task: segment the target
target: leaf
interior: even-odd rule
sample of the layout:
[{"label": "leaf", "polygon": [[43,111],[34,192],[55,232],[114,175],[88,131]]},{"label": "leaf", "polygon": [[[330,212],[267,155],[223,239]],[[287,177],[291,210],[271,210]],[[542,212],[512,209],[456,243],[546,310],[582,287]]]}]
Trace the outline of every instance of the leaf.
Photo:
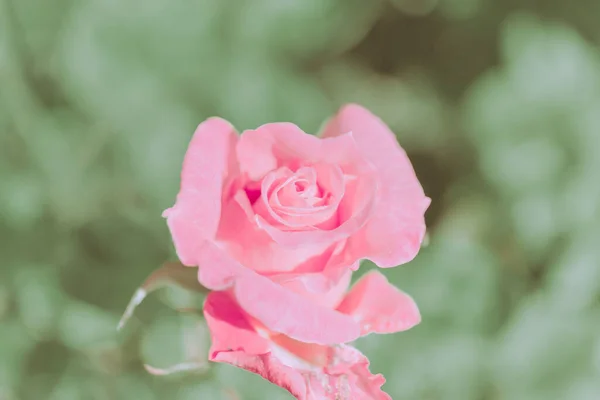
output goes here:
[{"label": "leaf", "polygon": [[146,297],[150,293],[163,287],[170,285],[174,285],[195,292],[206,293],[208,290],[199,283],[197,279],[197,268],[187,267],[178,262],[166,262],[158,269],[151,273],[141,286],[137,289],[126,308],[124,313],[118,325],[117,330],[121,330],[134,313],[135,309]]},{"label": "leaf", "polygon": [[208,368],[208,363],[205,361],[200,361],[196,362],[186,362],[178,364],[165,368],[158,368],[150,366],[151,365],[144,364],[144,368],[151,374],[159,376],[165,376],[177,373],[184,372],[205,372]]},{"label": "leaf", "polygon": [[[206,374],[210,368],[206,356],[209,345],[209,334],[206,324],[203,320],[203,314],[201,310],[193,309],[177,309],[179,316],[163,318],[155,323],[152,328],[146,334],[143,341],[143,352],[150,363],[144,361],[144,368],[153,375],[164,376],[181,373],[191,373],[202,375]],[[164,338],[182,337],[182,341],[170,341],[166,344]]]}]

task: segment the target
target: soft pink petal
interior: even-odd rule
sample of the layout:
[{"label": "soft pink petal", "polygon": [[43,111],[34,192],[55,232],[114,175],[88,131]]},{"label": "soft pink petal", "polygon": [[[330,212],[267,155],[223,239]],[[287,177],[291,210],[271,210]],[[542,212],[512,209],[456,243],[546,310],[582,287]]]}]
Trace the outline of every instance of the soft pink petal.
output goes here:
[{"label": "soft pink petal", "polygon": [[225,351],[217,353],[212,361],[226,363],[259,375],[268,381],[290,392],[297,400],[319,400],[323,398],[312,397],[309,395],[305,377],[298,371],[282,363],[274,356],[271,353],[259,355],[250,355],[241,351]]},{"label": "soft pink petal", "polygon": [[367,223],[374,213],[374,209],[376,204],[376,198],[375,193],[377,189],[377,182],[373,179],[366,178],[346,185],[346,195],[338,207],[340,213],[348,218],[340,221],[338,226],[330,230],[316,228],[299,231],[284,231],[275,226],[258,214],[255,217],[257,226],[264,230],[274,241],[283,246],[290,247],[295,247],[305,243],[323,243],[330,245],[345,239],[358,232]]},{"label": "soft pink petal", "polygon": [[230,296],[224,292],[212,292],[205,301],[204,312],[212,340],[209,358],[212,361],[228,363],[257,374],[269,381],[287,390],[299,400],[334,400],[338,399],[373,400],[390,400],[389,396],[380,389],[386,380],[380,375],[370,374],[368,359],[356,349],[346,345],[326,346],[300,342],[286,336],[267,332],[259,335],[249,319]]},{"label": "soft pink petal", "polygon": [[381,374],[374,375],[368,370],[369,363],[366,357],[357,350],[348,346],[340,346],[336,348],[329,348],[330,361],[337,363],[331,367],[313,368],[290,367],[284,361],[290,357],[276,352],[260,355],[250,355],[240,351],[224,351],[216,354],[213,361],[228,363],[257,374],[269,381],[287,390],[298,400],[391,400],[390,396],[380,388],[385,382],[385,378]]},{"label": "soft pink petal", "polygon": [[[316,164],[309,167],[302,167],[293,173],[287,166],[268,173],[262,181],[261,198],[255,203],[254,208],[256,213],[274,225],[278,226],[285,230],[313,228],[332,220],[344,195],[345,186],[343,172],[338,166],[327,164]],[[299,192],[296,187],[299,183],[305,186],[305,191]]]},{"label": "soft pink petal", "polygon": [[247,313],[273,332],[282,333],[300,341],[323,344],[342,343],[355,340],[360,334],[360,327],[352,317],[331,309],[323,307],[301,296],[286,289],[264,276],[260,275],[240,264],[215,245],[209,242],[205,242],[198,248],[199,282],[211,290],[221,290],[232,288],[236,301]]},{"label": "soft pink petal", "polygon": [[329,260],[326,252],[329,247],[327,243],[320,243],[308,242],[302,243],[295,247],[284,247],[273,241],[265,231],[257,227],[254,221],[254,215],[247,197],[244,191],[238,191],[234,197],[223,205],[222,219],[217,238],[225,250],[234,258],[246,267],[263,274],[288,273],[303,265],[310,268],[310,272],[321,271]]},{"label": "soft pink petal", "polygon": [[289,180],[293,179],[294,175],[293,171],[286,167],[283,167],[270,172],[261,180],[261,193],[260,197],[253,206],[255,213],[259,215],[262,215],[275,223],[283,224],[285,221],[273,209],[269,198],[276,185],[284,183]]},{"label": "soft pink petal", "polygon": [[287,281],[293,281],[292,285],[301,285],[304,291],[322,295],[322,294],[330,291],[334,288],[339,285],[340,280],[345,279],[346,274],[350,274],[358,269],[359,263],[357,262],[348,267],[341,267],[333,268],[325,267],[325,269],[319,272],[310,272],[302,273],[294,271],[290,273],[274,274],[272,277],[273,280],[283,285],[287,285]]},{"label": "soft pink petal", "polygon": [[243,171],[253,180],[258,180],[264,177],[267,173],[276,169],[280,164],[280,159],[296,159],[305,161],[318,160],[321,146],[321,139],[307,134],[295,125],[291,123],[270,123],[253,130],[248,130],[243,132],[237,147],[237,154]]},{"label": "soft pink petal", "polygon": [[[335,396],[325,397],[327,399],[377,400],[391,400],[391,396],[381,390],[381,386],[385,383],[385,379],[381,374],[373,375],[369,369],[369,360],[359,351],[351,346],[343,345],[335,347],[332,352],[330,364],[324,371],[324,376],[328,378],[329,382],[325,389],[334,389]],[[318,386],[319,382],[323,382],[323,377],[316,377],[310,380],[315,383],[311,386]]]},{"label": "soft pink petal", "polygon": [[211,118],[199,125],[189,145],[183,164],[181,176],[181,187],[175,205],[163,213],[167,220],[179,259],[185,265],[189,266],[196,265],[194,256],[196,246],[203,241],[214,238],[218,228],[221,212],[221,196],[225,179],[236,168],[234,159],[235,155],[233,151],[237,141],[237,134],[231,124],[221,118]]},{"label": "soft pink petal", "polygon": [[[241,169],[252,179],[264,178],[275,167],[285,167],[293,171],[305,165],[313,165],[321,163],[334,165],[342,171],[345,181],[345,193],[339,204],[336,221],[324,225],[308,226],[301,230],[282,229],[281,222],[273,218],[266,205],[267,199],[263,198],[257,205],[266,212],[258,212],[255,216],[255,224],[262,229],[278,244],[285,247],[296,248],[307,243],[329,246],[354,234],[362,228],[369,219],[377,200],[377,182],[374,169],[361,153],[351,132],[334,137],[323,139],[306,134],[293,124],[277,123],[264,125],[253,131],[245,131],[238,142],[237,151]],[[349,265],[357,260],[349,258]]]},{"label": "soft pink petal", "polygon": [[[341,241],[330,247],[317,256],[299,265],[292,271],[272,275],[272,279],[284,285],[288,284],[297,285],[305,292],[309,292],[322,295],[331,291],[340,286],[340,282],[346,278],[346,275],[358,270],[360,262],[346,263],[340,261],[346,259],[343,257],[345,246],[345,242]],[[330,262],[333,258],[336,262]]]},{"label": "soft pink petal", "polygon": [[306,382],[300,373],[282,363],[270,354],[270,341],[260,336],[254,329],[247,318],[237,304],[225,292],[213,292],[207,297],[204,308],[204,313],[211,336],[212,344],[209,353],[209,360],[217,362],[224,362],[257,374],[277,385],[287,390],[299,399],[306,399]]},{"label": "soft pink petal", "polygon": [[350,104],[343,107],[339,112],[325,127],[323,137],[334,137],[351,132],[363,156],[375,167],[379,181],[379,201],[366,226],[350,239],[350,248],[356,259],[368,258],[381,267],[392,267],[409,261],[415,257],[419,250],[425,234],[424,214],[431,200],[425,196],[411,164],[405,152],[399,145],[393,133],[380,119],[362,107],[354,104]]},{"label": "soft pink petal", "polygon": [[318,279],[320,276],[323,280],[329,277],[321,273],[317,273],[290,275],[277,275],[271,278],[285,288],[325,307],[335,309],[343,299],[351,280],[352,271],[348,269],[343,271],[343,275],[336,280],[325,283],[321,283],[322,285],[331,284],[327,289],[318,290],[320,286],[315,291],[310,285],[312,283],[309,278]]},{"label": "soft pink petal", "polygon": [[[292,366],[303,375],[307,384],[307,399],[332,400],[344,399],[361,400],[388,400],[392,398],[380,389],[385,382],[383,375],[373,375],[369,370],[369,360],[355,348],[346,345],[324,346],[302,343],[283,336],[271,337],[275,345],[272,354],[285,364]],[[295,364],[286,364],[293,360],[296,360]]]},{"label": "soft pink petal", "polygon": [[270,352],[270,346],[269,341],[258,335],[254,328],[250,323],[247,317],[227,292],[211,292],[207,297],[204,306],[204,313],[209,329],[212,341],[211,348],[209,352],[209,359],[213,360],[218,353],[225,350],[234,351],[242,351],[251,355],[264,354]]},{"label": "soft pink petal", "polygon": [[237,155],[242,171],[246,173],[251,180],[260,180],[264,175],[280,166],[287,166],[294,170],[303,165],[310,165],[319,162],[323,162],[354,170],[368,168],[363,162],[358,162],[362,156],[354,141],[351,133],[325,139],[307,134],[294,124],[290,123],[270,123],[253,130],[243,131],[237,146]]},{"label": "soft pink petal", "polygon": [[392,333],[407,330],[418,324],[421,319],[419,311],[415,302],[410,296],[389,283],[385,276],[377,271],[370,271],[355,283],[337,309],[341,312],[352,316],[361,324],[363,336],[369,333]]}]

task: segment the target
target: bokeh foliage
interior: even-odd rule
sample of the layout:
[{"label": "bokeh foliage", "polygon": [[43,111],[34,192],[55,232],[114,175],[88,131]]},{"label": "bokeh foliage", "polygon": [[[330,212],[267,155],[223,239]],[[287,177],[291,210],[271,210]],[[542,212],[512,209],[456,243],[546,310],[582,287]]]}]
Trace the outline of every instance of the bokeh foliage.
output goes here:
[{"label": "bokeh foliage", "polygon": [[205,356],[206,333],[192,315],[180,316],[172,309],[199,306],[199,298],[177,290],[160,292],[140,307],[129,328],[117,335],[116,322],[133,291],[149,272],[174,255],[161,211],[173,203],[183,154],[196,124],[210,115],[229,118],[240,130],[271,121],[293,121],[311,133],[344,102],[355,101],[367,106],[389,123],[406,149],[433,204],[428,212],[429,244],[411,264],[385,272],[391,280],[415,297],[423,313],[423,323],[408,333],[364,338],[357,345],[371,357],[373,370],[387,375],[386,389],[394,399],[459,400],[600,399],[600,129],[600,5],[597,1],[469,0],[202,0],[192,1],[124,0],[0,0],[0,400],[226,399],[231,388],[243,399],[286,399],[290,396],[253,375],[225,366],[213,366],[205,374],[153,378],[142,367],[144,361],[163,368],[182,359],[185,352]]}]

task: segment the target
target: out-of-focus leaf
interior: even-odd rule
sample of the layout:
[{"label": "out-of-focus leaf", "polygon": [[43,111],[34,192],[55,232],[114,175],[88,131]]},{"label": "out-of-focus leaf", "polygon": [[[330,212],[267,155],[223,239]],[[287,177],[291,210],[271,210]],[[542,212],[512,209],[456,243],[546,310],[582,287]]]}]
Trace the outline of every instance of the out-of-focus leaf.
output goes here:
[{"label": "out-of-focus leaf", "polygon": [[201,292],[207,291],[197,280],[197,268],[187,267],[178,262],[166,262],[163,266],[151,273],[148,277],[136,291],[126,309],[118,325],[119,331],[131,317],[135,309],[144,299],[149,293],[168,285],[175,285],[192,291]]},{"label": "out-of-focus leaf", "polygon": [[564,105],[569,110],[573,110],[575,106],[597,96],[600,85],[600,75],[598,71],[598,58],[575,31],[563,25],[555,24],[545,24],[531,14],[516,14],[506,20],[502,34],[502,42],[509,78],[513,83],[518,96],[529,101],[535,101],[548,106]]},{"label": "out-of-focus leaf", "polygon": [[30,334],[35,337],[42,338],[51,334],[61,316],[64,299],[59,290],[59,285],[55,275],[55,271],[48,266],[40,267],[29,266],[29,267],[18,272],[15,278],[17,303],[19,308],[21,320],[28,329]]},{"label": "out-of-focus leaf", "polygon": [[117,398],[119,399],[134,398],[132,397],[148,400],[156,400],[160,398],[160,393],[149,386],[147,382],[140,375],[124,374],[119,377],[116,384],[118,393]]},{"label": "out-of-focus leaf", "polygon": [[527,300],[513,316],[513,320],[507,325],[504,335],[499,336],[494,361],[495,377],[506,396],[512,398],[514,394],[539,388],[562,390],[574,379],[589,368],[591,362],[590,351],[595,336],[593,328],[598,326],[590,314],[574,313],[566,310],[557,312],[554,306],[544,296],[538,295]]},{"label": "out-of-focus leaf", "polygon": [[438,0],[391,0],[391,3],[400,10],[410,15],[422,16],[431,13],[436,7]]},{"label": "out-of-focus leaf", "polygon": [[437,8],[445,17],[458,20],[462,20],[471,19],[477,16],[481,12],[486,0],[440,0]]},{"label": "out-of-focus leaf", "polygon": [[[477,243],[460,237],[462,235],[449,232],[445,235],[439,235],[432,238],[432,244],[422,252],[409,268],[400,268],[389,273],[392,280],[413,297],[419,306],[424,321],[432,327],[437,326],[449,333],[455,329],[468,332],[488,332],[497,322],[493,316],[498,304],[499,291],[497,285],[496,259]],[[443,265],[443,268],[435,268],[436,265]],[[478,299],[475,303],[474,298]]]},{"label": "out-of-focus leaf", "polygon": [[600,295],[600,249],[598,245],[600,241],[600,230],[595,226],[574,236],[562,254],[552,263],[546,285],[548,296],[552,302],[554,312],[581,313],[592,310]]},{"label": "out-of-focus leaf", "polygon": [[231,63],[223,70],[223,74],[228,77],[219,85],[219,91],[216,96],[221,114],[225,117],[230,119],[239,130],[252,129],[269,122],[280,120],[290,121],[297,124],[307,132],[315,134],[320,122],[336,110],[328,102],[317,79],[284,66],[279,66],[263,54],[242,47],[236,54],[235,61]]},{"label": "out-of-focus leaf", "polygon": [[[206,325],[203,320],[201,314],[190,311],[182,310],[178,316],[160,318],[144,334],[141,350],[144,357],[145,367],[147,371],[155,375],[163,376],[186,372],[193,372],[198,375],[208,372],[209,362],[207,358],[208,344],[208,333]],[[170,337],[168,341],[163,340]]]},{"label": "out-of-focus leaf", "polygon": [[16,393],[19,388],[19,383],[22,377],[27,354],[35,345],[34,339],[27,334],[27,330],[22,324],[15,320],[0,322],[0,393],[6,394]]},{"label": "out-of-focus leaf", "polygon": [[16,230],[30,229],[41,216],[43,212],[43,204],[45,196],[39,181],[30,174],[12,174],[2,180],[0,184],[0,215],[3,220]]},{"label": "out-of-focus leaf", "polygon": [[200,382],[202,383],[193,384],[181,387],[180,388],[177,393],[176,400],[191,400],[204,399],[225,400],[229,400],[223,392],[214,382]]},{"label": "out-of-focus leaf", "polygon": [[356,63],[346,61],[328,64],[321,72],[322,79],[326,84],[325,92],[338,104],[355,102],[365,106],[379,116],[398,134],[401,145],[406,148],[419,149],[446,148],[451,138],[448,134],[448,117],[443,99],[432,84],[425,76],[409,76],[398,78],[394,76],[385,76],[377,74]]},{"label": "out-of-focus leaf", "polygon": [[8,313],[10,305],[11,295],[10,291],[7,285],[0,282],[0,321],[2,321]]},{"label": "out-of-focus leaf", "polygon": [[367,34],[382,8],[382,1],[338,0],[252,0],[242,2],[236,11],[240,23],[236,27],[236,40],[240,49],[251,46],[268,54],[281,54],[286,57],[305,58],[316,55],[341,52],[352,46]]},{"label": "out-of-focus leaf", "polygon": [[59,337],[65,345],[75,350],[85,351],[89,349],[106,345],[108,343],[114,343],[117,339],[115,328],[117,324],[117,318],[113,315],[106,312],[92,305],[81,302],[71,302],[65,308],[59,323]]}]

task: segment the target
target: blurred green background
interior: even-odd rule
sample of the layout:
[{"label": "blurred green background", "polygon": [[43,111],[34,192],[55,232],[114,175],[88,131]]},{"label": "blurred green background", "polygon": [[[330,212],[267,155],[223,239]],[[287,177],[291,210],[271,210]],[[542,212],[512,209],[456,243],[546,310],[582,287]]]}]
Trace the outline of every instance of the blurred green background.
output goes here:
[{"label": "blurred green background", "polygon": [[[433,203],[428,213],[429,245],[407,266],[385,271],[392,281],[414,296],[423,312],[423,324],[404,334],[366,337],[357,344],[372,360],[372,371],[386,374],[386,389],[396,400],[600,400],[600,22],[600,3],[596,0],[223,0],[172,1],[164,0],[0,0],[0,400],[234,399],[225,391],[233,388],[241,399],[289,399],[290,395],[255,376],[228,366],[215,365],[206,373],[154,378],[143,369],[144,362],[163,367],[181,360],[184,346],[193,346],[200,359],[206,356],[205,331],[173,312],[173,308],[200,304],[197,298],[175,289],[158,292],[145,302],[122,334],[115,331],[116,322],[137,285],[162,262],[175,256],[161,212],[174,202],[183,154],[197,123],[214,114],[230,120],[241,130],[272,121],[292,121],[311,133],[344,102],[359,102],[381,116],[397,134]],[[182,333],[194,335],[195,342],[184,342]]]}]

